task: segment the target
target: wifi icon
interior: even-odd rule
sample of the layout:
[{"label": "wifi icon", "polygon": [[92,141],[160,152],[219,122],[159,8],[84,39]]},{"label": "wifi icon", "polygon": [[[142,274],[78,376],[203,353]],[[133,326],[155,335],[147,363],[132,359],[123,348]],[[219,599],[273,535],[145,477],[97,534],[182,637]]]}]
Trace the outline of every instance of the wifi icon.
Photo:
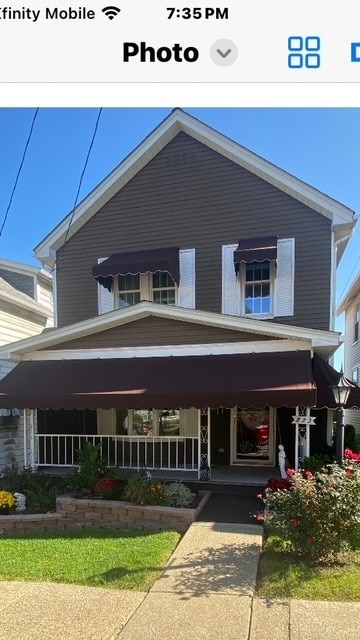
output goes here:
[{"label": "wifi icon", "polygon": [[104,8],[103,7],[102,12],[111,20],[112,20],[119,14],[121,10],[118,7],[114,6],[109,6]]}]

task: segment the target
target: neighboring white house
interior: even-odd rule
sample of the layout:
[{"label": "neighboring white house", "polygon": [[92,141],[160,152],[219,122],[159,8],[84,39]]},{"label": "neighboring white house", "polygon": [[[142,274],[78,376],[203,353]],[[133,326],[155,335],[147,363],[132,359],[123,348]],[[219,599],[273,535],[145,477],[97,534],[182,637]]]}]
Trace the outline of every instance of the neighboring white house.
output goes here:
[{"label": "neighboring white house", "polygon": [[[53,324],[52,276],[43,269],[4,259],[0,259],[0,343],[1,347],[19,340],[39,334],[45,329],[54,325]],[[23,433],[21,412],[16,409],[4,409],[0,408],[0,473],[3,469],[22,467],[24,463],[23,456]],[[4,377],[15,364],[0,359],[0,380]]]},{"label": "neighboring white house", "polygon": [[[345,335],[344,372],[347,377],[360,385],[360,272],[351,285],[343,299],[340,303],[337,311],[338,315],[345,312]],[[354,425],[360,437],[360,409],[346,410],[345,418],[346,423]]]}]

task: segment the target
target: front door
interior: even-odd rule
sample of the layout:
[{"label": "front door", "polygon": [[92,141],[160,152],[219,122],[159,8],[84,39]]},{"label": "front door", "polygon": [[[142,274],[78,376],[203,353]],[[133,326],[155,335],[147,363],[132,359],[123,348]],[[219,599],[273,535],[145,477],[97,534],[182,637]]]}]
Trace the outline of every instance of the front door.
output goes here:
[{"label": "front door", "polygon": [[210,424],[211,460],[211,464],[218,465],[229,465],[230,461],[230,409],[220,408],[222,409],[211,409]]},{"label": "front door", "polygon": [[274,443],[276,414],[276,410],[271,408],[258,409],[250,408],[237,408],[232,410],[231,451],[231,464],[256,465],[273,465],[275,448]]}]

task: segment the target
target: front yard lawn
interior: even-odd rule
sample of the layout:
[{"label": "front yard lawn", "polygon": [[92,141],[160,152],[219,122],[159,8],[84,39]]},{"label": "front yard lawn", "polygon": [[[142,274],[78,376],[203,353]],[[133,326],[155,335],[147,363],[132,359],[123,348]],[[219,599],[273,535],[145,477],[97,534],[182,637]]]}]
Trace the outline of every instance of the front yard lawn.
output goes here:
[{"label": "front yard lawn", "polygon": [[158,577],[168,559],[180,540],[180,534],[173,531],[168,531],[152,533],[133,531],[81,530],[76,532],[48,533],[15,537],[5,537],[0,539],[0,580],[45,581],[143,591],[147,591]]},{"label": "front yard lawn", "polygon": [[290,598],[310,600],[347,601],[360,601],[360,538],[353,541],[354,549],[339,560],[327,563],[312,563],[295,555],[286,552],[281,549],[281,539],[275,536],[271,536],[265,541],[264,550],[259,563],[257,586],[257,595],[263,597]]}]

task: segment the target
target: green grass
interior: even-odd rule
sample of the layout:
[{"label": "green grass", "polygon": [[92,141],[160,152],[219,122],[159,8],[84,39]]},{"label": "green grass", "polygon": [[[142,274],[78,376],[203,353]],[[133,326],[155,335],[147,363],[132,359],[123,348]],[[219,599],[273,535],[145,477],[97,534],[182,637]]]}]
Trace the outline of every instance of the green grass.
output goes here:
[{"label": "green grass", "polygon": [[170,531],[151,533],[128,531],[81,530],[74,532],[63,532],[59,534],[51,534],[23,535],[19,537],[6,537],[0,539],[0,580],[40,581],[70,583],[82,585],[146,591],[152,586],[180,539],[180,534]]},{"label": "green grass", "polygon": [[259,564],[257,586],[257,594],[263,597],[290,598],[309,600],[348,601],[360,602],[360,540],[356,541],[355,549],[342,557],[341,560],[327,563],[312,564],[296,556],[281,549],[281,540],[275,536],[270,536],[266,542]]}]

